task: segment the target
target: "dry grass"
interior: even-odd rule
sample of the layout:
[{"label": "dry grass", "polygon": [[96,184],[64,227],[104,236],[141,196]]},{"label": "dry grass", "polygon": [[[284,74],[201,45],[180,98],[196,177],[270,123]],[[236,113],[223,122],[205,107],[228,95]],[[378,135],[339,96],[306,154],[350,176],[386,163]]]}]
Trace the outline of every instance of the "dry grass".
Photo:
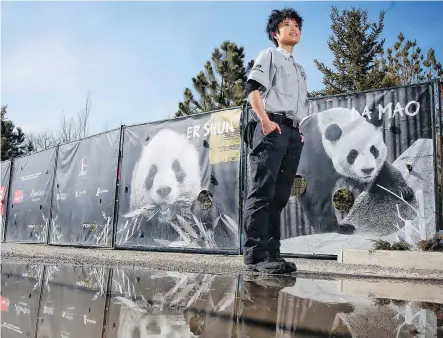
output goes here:
[{"label": "dry grass", "polygon": [[401,251],[410,250],[410,246],[408,243],[404,242],[397,242],[392,244],[387,241],[380,239],[376,241],[375,242],[373,246],[375,250],[388,250]]},{"label": "dry grass", "polygon": [[441,242],[443,239],[443,234],[439,232],[437,232],[431,239],[427,240],[421,240],[418,244],[419,249],[425,251],[443,251],[443,245]]}]

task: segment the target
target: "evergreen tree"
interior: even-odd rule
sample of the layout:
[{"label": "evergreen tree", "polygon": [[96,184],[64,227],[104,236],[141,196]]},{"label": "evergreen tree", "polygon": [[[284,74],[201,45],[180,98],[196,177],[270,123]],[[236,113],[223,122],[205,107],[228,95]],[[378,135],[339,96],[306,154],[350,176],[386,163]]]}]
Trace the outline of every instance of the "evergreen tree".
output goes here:
[{"label": "evergreen tree", "polygon": [[206,62],[204,69],[197,76],[192,78],[193,87],[196,93],[196,97],[190,88],[184,89],[184,101],[178,104],[178,110],[175,115],[176,117],[190,115],[208,111],[227,108],[241,105],[244,98],[245,85],[247,78],[247,74],[253,65],[253,60],[249,61],[247,66],[244,65],[244,48],[239,46],[229,41],[224,41],[219,48],[215,48],[212,54],[211,60]]},{"label": "evergreen tree", "polygon": [[10,120],[6,120],[7,109],[7,105],[1,107],[1,161],[5,161],[19,156],[25,155],[33,151],[33,144],[30,142],[25,142],[25,135],[20,127],[15,127],[14,123]]},{"label": "evergreen tree", "polygon": [[429,49],[425,58],[420,47],[417,46],[417,41],[406,40],[402,32],[400,32],[398,36],[398,40],[393,47],[386,50],[386,58],[383,53],[376,59],[376,63],[379,70],[391,77],[397,85],[404,85],[418,83],[432,80],[436,78],[443,80],[443,75],[442,64],[436,60],[435,51],[431,48]]},{"label": "evergreen tree", "polygon": [[388,86],[392,84],[391,78],[387,76],[377,67],[375,62],[376,56],[383,52],[384,39],[380,40],[379,38],[384,26],[384,11],[381,11],[379,15],[378,24],[368,22],[368,11],[354,8],[350,10],[343,10],[341,15],[334,5],[330,16],[332,21],[331,27],[333,34],[328,41],[328,45],[334,56],[333,66],[337,69],[335,71],[329,68],[323,63],[315,59],[314,61],[317,67],[323,74],[323,83],[325,86],[324,90],[310,93],[310,96],[330,95],[356,91],[360,91]]}]

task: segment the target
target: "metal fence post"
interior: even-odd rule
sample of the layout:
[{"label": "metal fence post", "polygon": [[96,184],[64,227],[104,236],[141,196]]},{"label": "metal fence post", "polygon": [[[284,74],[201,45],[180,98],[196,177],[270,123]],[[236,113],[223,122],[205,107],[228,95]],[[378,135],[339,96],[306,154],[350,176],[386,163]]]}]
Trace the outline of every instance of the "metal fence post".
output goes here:
[{"label": "metal fence post", "polygon": [[5,195],[4,207],[3,212],[4,210],[4,215],[2,219],[2,223],[1,225],[3,229],[2,238],[2,242],[6,242],[7,223],[10,204],[9,204],[11,185],[12,187],[12,178],[13,172],[14,158],[11,158],[10,161],[9,177],[9,181],[7,185],[7,192]]},{"label": "metal fence post", "polygon": [[44,245],[50,245],[50,241],[49,241],[51,229],[52,228],[51,224],[52,224],[53,217],[52,213],[54,201],[54,194],[56,194],[55,186],[57,170],[59,155],[59,150],[60,144],[57,144],[55,152],[55,160],[53,176],[52,187],[51,199],[50,206],[48,221],[48,225],[46,230],[46,237]]},{"label": "metal fence post", "polygon": [[117,231],[118,213],[119,207],[120,185],[121,166],[123,154],[124,129],[125,125],[121,125],[120,130],[119,148],[117,162],[117,171],[115,185],[115,193],[114,206],[113,219],[111,239],[111,248],[115,250],[115,244]]},{"label": "metal fence post", "polygon": [[439,210],[438,221],[436,225],[436,231],[443,230],[442,224],[443,222],[443,117],[442,106],[443,94],[442,81],[436,80],[436,85],[438,93],[437,94],[437,98],[438,102],[437,102],[439,118],[439,136],[437,140],[437,154],[440,158],[440,164],[439,162],[440,170],[440,175],[438,184],[439,196],[440,200],[439,201]]},{"label": "metal fence post", "polygon": [[238,219],[239,233],[239,253],[243,255],[243,248],[242,244],[243,242],[243,217],[244,205],[247,188],[246,189],[247,183],[247,149],[244,142],[244,131],[249,119],[248,108],[247,100],[244,100],[242,106],[241,130],[240,131],[240,145],[241,143],[240,152],[240,159],[239,198],[239,215]]}]

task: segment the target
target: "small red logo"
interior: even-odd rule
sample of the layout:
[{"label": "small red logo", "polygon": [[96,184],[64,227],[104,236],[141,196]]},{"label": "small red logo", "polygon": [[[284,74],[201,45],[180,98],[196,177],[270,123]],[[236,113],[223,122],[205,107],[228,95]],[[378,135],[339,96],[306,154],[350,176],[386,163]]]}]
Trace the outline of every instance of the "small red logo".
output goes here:
[{"label": "small red logo", "polygon": [[21,203],[23,200],[23,192],[22,190],[18,190],[14,192],[13,204],[14,203]]},{"label": "small red logo", "polygon": [[4,211],[5,202],[6,186],[1,186],[0,190],[1,198],[1,208],[0,213],[3,217]]},{"label": "small red logo", "polygon": [[7,312],[9,307],[9,299],[5,297],[1,297],[1,312]]}]

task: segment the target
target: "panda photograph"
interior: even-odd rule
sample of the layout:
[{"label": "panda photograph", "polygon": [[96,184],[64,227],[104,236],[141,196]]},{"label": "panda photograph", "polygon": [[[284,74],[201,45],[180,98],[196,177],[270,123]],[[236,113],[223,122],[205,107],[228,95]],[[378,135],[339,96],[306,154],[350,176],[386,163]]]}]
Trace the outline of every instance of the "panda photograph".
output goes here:
[{"label": "panda photograph", "polygon": [[[312,253],[337,254],[338,250],[345,248],[371,248],[375,240],[401,241],[405,238],[405,221],[409,220],[417,233],[421,219],[426,218],[426,231],[430,233],[435,230],[433,203],[433,177],[426,178],[427,173],[432,176],[432,139],[419,138],[391,163],[388,159],[388,149],[383,136],[384,120],[373,114],[372,118],[362,115],[354,109],[336,107],[320,111],[303,119],[300,127],[304,137],[304,145],[297,174],[297,178],[304,182],[304,188],[297,195],[292,197],[282,215],[282,233],[287,234],[282,241],[282,252],[289,253],[307,252]],[[420,172],[408,170],[408,163],[420,163],[413,159],[426,153],[431,153],[425,165],[416,164],[414,168],[419,168]],[[417,215],[419,196],[425,197],[421,204],[425,214]]]},{"label": "panda photograph", "polygon": [[[179,121],[162,124],[152,124],[129,127],[125,130],[122,157],[116,241],[117,245],[122,245],[136,247],[169,248],[173,247],[210,250],[219,249],[236,249],[239,245],[239,237],[235,204],[229,205],[220,202],[221,196],[227,195],[227,191],[235,191],[235,186],[216,187],[212,179],[217,171],[217,164],[208,164],[209,149],[204,146],[206,140],[197,139],[194,143],[186,135],[186,123]],[[234,162],[233,171],[237,170]]]}]

